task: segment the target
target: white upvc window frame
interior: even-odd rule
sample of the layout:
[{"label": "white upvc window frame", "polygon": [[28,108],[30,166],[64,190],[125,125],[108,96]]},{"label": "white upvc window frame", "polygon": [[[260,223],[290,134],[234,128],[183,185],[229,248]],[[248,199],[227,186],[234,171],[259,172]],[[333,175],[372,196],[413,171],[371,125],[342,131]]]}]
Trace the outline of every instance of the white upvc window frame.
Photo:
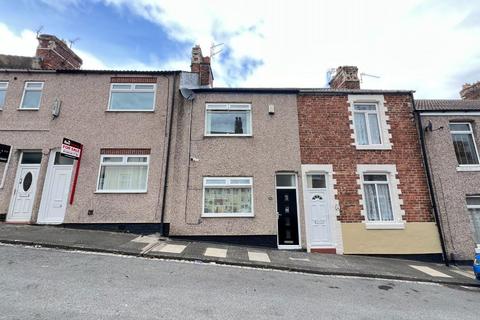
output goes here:
[{"label": "white upvc window frame", "polygon": [[[479,198],[480,200],[480,196],[476,195],[474,196],[468,196],[466,197],[467,207],[467,211],[471,219],[473,220],[473,216],[472,218],[473,213],[469,211],[471,210],[469,209],[476,210],[480,210],[480,204],[476,205],[478,204],[472,205],[474,204],[468,204],[467,198]],[[477,242],[476,235],[474,235],[474,241],[476,241],[477,247],[480,245],[480,240],[479,238]],[[476,233],[475,226],[474,227],[473,222],[472,220],[473,232]]]},{"label": "white upvc window frame", "polygon": [[[130,155],[104,154],[106,155],[101,155],[96,185],[96,189],[95,193],[112,193],[116,194],[121,193],[147,193],[148,189],[148,185],[150,166],[150,155]],[[102,166],[146,166],[147,168],[146,180],[145,185],[145,189],[137,190],[107,190],[99,189],[100,179],[101,172]],[[136,158],[138,157],[142,157],[146,158],[146,162],[128,162],[128,158]],[[104,160],[106,158],[119,158],[123,159],[119,162],[111,162],[105,163]]]},{"label": "white upvc window frame", "polygon": [[[399,198],[401,191],[398,186],[400,183],[396,177],[397,173],[395,165],[357,165],[357,173],[359,177],[357,181],[361,198],[360,203],[362,207],[361,214],[364,218],[366,229],[405,229],[405,223],[402,219],[405,213],[403,209],[401,209],[401,205],[403,205],[403,200]],[[384,221],[380,220],[374,221],[369,221],[367,212],[366,199],[365,184],[378,184],[376,183],[387,184],[390,197],[390,203],[393,215],[393,221]],[[379,181],[369,182],[364,179],[365,175],[385,175],[387,179],[387,182]]]},{"label": "white upvc window frame", "polygon": [[[350,127],[352,131],[351,137],[354,141],[353,145],[359,150],[388,150],[392,149],[391,136],[389,132],[390,126],[386,121],[390,119],[386,114],[387,109],[383,95],[348,95]],[[363,145],[359,144],[357,136],[357,133],[354,113],[363,113],[365,117],[367,129],[367,133],[369,144]],[[379,130],[381,144],[371,144],[371,131],[368,119],[368,114],[376,114]],[[355,105],[375,105],[376,109],[375,111],[371,110],[355,110]]]},{"label": "white upvc window frame", "polygon": [[[249,103],[207,103],[205,109],[205,113],[204,134],[205,136],[214,137],[249,137],[253,135],[253,118],[251,104]],[[217,111],[249,111],[249,122],[246,127],[250,133],[236,134],[212,134],[208,132],[208,116],[209,112],[214,112]]]},{"label": "white upvc window frame", "polygon": [[0,91],[4,91],[5,92],[4,96],[4,100],[2,101],[0,101],[0,111],[4,109],[3,108],[5,105],[6,100],[6,96],[8,88],[9,82],[7,81],[0,81]]},{"label": "white upvc window frame", "polygon": [[[44,82],[42,81],[26,81],[25,83],[21,101],[18,110],[39,110],[40,108],[43,96]],[[22,108],[25,96],[27,91],[40,91],[40,97],[37,108]],[[42,85],[38,88],[28,88],[29,83],[30,84],[40,84]]]},{"label": "white upvc window frame", "polygon": [[[142,83],[111,83],[110,86],[109,97],[107,109],[108,112],[154,112],[155,110],[156,103],[157,87],[157,83]],[[133,93],[140,92],[144,92],[153,93],[153,104],[151,109],[111,109],[112,95],[115,92]],[[153,89],[135,89],[139,85],[146,85],[153,86]],[[127,86],[131,87],[128,89],[113,89],[115,85]]]},{"label": "white upvc window frame", "polygon": [[[253,177],[216,177],[211,176],[203,178],[202,199],[202,211],[201,218],[212,218],[245,217],[254,217],[254,198]],[[205,213],[205,188],[244,188],[248,186],[251,190],[251,212],[245,213]],[[246,180],[249,183],[231,183],[236,181],[239,182],[242,180]],[[215,180],[219,181],[216,183],[212,182],[207,184],[208,180],[212,181]]]},{"label": "white upvc window frame", "polygon": [[[480,159],[478,150],[472,125],[470,122],[457,122],[451,121],[453,122],[449,122],[449,127],[450,133],[452,137],[452,144],[453,142],[453,135],[455,134],[459,134],[470,135],[472,138],[473,143],[475,152],[475,155],[477,159],[478,164],[459,164],[457,156],[455,152],[455,148],[454,146],[454,151],[457,161],[457,166],[458,164],[457,170],[460,171],[468,171],[472,169],[476,171],[480,170]],[[469,129],[469,130],[465,131],[461,130],[454,130],[450,129],[450,124],[468,125]]]},{"label": "white upvc window frame", "polygon": [[[379,196],[378,185],[387,185],[390,202],[389,205],[392,212],[392,220],[384,220],[383,215],[381,211],[379,211],[379,220],[371,221],[368,222],[389,223],[394,222],[395,218],[393,214],[392,198],[391,185],[390,187],[389,177],[388,173],[367,172],[362,175],[362,184],[364,188],[364,196],[365,194],[365,185],[375,185],[376,205],[380,210],[380,203]],[[365,176],[384,176],[386,180],[377,180],[371,181],[365,179]],[[366,201],[366,198],[363,200]],[[367,217],[368,220],[368,214]]]}]

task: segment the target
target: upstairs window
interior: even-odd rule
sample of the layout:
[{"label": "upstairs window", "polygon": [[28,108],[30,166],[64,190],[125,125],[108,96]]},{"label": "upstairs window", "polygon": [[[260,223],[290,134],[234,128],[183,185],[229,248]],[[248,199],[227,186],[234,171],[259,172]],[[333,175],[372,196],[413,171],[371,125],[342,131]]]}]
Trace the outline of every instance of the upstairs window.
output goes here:
[{"label": "upstairs window", "polygon": [[20,109],[31,110],[38,110],[40,106],[42,94],[44,83],[42,82],[26,82],[25,85],[21,103]]},{"label": "upstairs window", "polygon": [[97,188],[97,192],[108,193],[138,193],[147,192],[147,186],[149,162],[149,155],[101,155],[101,162]]},{"label": "upstairs window", "polygon": [[109,111],[154,111],[155,99],[156,84],[127,84],[115,83],[111,85],[109,107]]},{"label": "upstairs window", "polygon": [[480,197],[476,196],[476,197],[471,196],[473,197],[467,197],[467,200],[466,198],[468,212],[470,213],[472,222],[473,224],[475,234],[474,235],[474,241],[478,244],[480,244]]},{"label": "upstairs window", "polygon": [[206,109],[206,118],[205,135],[210,136],[250,136],[252,131],[251,108],[251,104],[207,104]]},{"label": "upstairs window", "polygon": [[389,222],[394,221],[394,217],[393,213],[389,187],[388,178],[386,174],[363,174],[363,181],[365,196],[365,203],[368,221],[378,221]]},{"label": "upstairs window", "polygon": [[8,82],[0,82],[0,110],[4,108],[5,102],[6,93],[8,86]]},{"label": "upstairs window", "polygon": [[380,127],[379,123],[378,108],[376,104],[365,104],[354,104],[353,110],[355,131],[356,139],[357,144],[362,146],[375,145],[382,145],[382,140]]},{"label": "upstairs window", "polygon": [[473,131],[470,123],[450,123],[449,126],[452,137],[455,152],[457,159],[459,165],[479,165],[478,153],[476,145],[474,139]]}]

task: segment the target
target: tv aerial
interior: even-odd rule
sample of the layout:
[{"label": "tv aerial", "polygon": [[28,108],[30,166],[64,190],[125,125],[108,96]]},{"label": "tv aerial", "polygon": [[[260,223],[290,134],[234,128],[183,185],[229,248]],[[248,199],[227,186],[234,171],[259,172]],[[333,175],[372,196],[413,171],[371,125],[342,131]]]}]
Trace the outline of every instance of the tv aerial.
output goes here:
[{"label": "tv aerial", "polygon": [[218,48],[224,45],[224,43],[215,44],[212,42],[210,49],[210,58],[211,58],[216,55],[223,51],[223,48]]},{"label": "tv aerial", "polygon": [[365,73],[361,72],[363,73],[360,73],[360,82],[363,82],[363,77],[369,77],[376,78],[378,79],[382,77],[379,76]]}]

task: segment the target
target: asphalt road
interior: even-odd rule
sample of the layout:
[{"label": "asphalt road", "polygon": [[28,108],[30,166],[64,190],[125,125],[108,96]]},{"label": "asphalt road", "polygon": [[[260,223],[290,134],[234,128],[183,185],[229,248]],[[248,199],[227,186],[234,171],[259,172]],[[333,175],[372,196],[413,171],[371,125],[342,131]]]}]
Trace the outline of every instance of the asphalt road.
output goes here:
[{"label": "asphalt road", "polygon": [[119,256],[0,245],[0,319],[216,319],[437,319],[479,319],[480,299],[480,290],[409,282],[389,281],[310,275],[203,264],[176,262]]}]

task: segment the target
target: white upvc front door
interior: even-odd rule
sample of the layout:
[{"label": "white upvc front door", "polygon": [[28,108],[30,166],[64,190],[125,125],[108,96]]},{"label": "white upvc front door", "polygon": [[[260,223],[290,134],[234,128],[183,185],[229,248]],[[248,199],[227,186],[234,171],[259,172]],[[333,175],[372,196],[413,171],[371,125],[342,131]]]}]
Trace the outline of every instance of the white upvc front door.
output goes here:
[{"label": "white upvc front door", "polygon": [[22,153],[17,171],[16,177],[7,217],[7,222],[30,222],[36,194],[38,176],[40,168],[41,153],[29,153],[26,157],[25,153]]},{"label": "white upvc front door", "polygon": [[73,167],[73,160],[64,157],[57,151],[51,151],[43,192],[37,223],[44,224],[59,224],[63,223],[66,211],[67,204]]},{"label": "white upvc front door", "polygon": [[305,196],[307,197],[306,201],[308,204],[307,211],[308,209],[309,224],[310,246],[313,247],[329,247],[334,246],[334,243],[332,235],[332,228],[331,215],[329,212],[329,205],[327,191],[326,189],[307,189]]}]

